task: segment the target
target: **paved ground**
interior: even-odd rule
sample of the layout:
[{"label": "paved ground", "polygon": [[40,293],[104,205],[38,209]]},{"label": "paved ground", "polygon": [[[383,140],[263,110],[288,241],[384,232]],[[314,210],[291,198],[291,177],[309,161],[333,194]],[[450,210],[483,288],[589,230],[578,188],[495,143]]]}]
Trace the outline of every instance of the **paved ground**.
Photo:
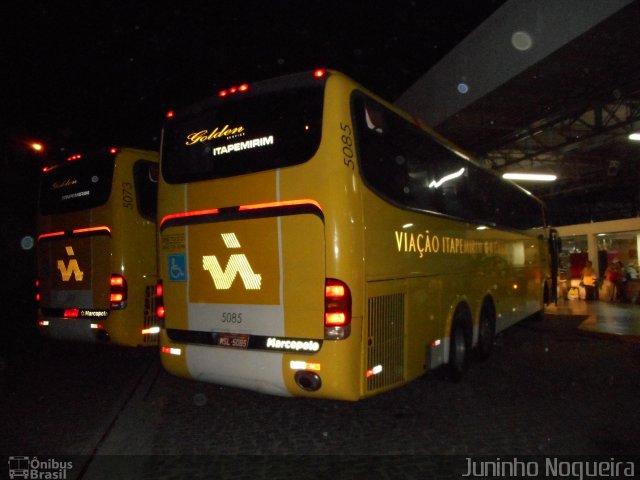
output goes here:
[{"label": "paved ground", "polygon": [[30,339],[26,349],[5,353],[0,382],[3,393],[0,402],[0,421],[7,432],[0,437],[0,454],[47,457],[78,455],[67,478],[97,479],[102,478],[363,478],[459,478],[466,469],[466,458],[551,458],[558,455],[600,455],[607,460],[634,454],[637,470],[640,466],[640,383],[638,379],[640,344],[619,341],[616,337],[598,337],[577,328],[586,317],[554,315],[539,321],[524,321],[498,337],[494,354],[487,362],[474,364],[461,384],[448,383],[433,373],[400,389],[357,403],[281,398],[174,378],[162,370],[154,352],[111,348]]}]

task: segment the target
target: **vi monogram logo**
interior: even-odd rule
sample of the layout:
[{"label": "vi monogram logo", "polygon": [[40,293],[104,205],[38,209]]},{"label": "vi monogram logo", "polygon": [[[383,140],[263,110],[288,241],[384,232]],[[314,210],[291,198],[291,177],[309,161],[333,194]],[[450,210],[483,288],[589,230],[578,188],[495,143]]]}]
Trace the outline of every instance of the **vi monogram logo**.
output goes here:
[{"label": "vi monogram logo", "polygon": [[[217,290],[229,290],[239,273],[246,290],[261,290],[262,275],[254,273],[246,255],[240,254],[231,254],[224,271],[215,255],[203,256],[203,269],[209,272]],[[223,233],[221,235],[227,249],[237,249],[241,248],[240,243],[234,233]]]},{"label": "vi monogram logo", "polygon": [[[68,265],[65,266],[64,260],[57,260],[57,267],[61,274],[62,279],[65,283],[70,280],[73,274],[75,281],[80,282],[83,280],[83,272],[80,268],[76,259],[72,258],[69,261]],[[72,246],[66,246],[65,249],[68,257],[73,257],[74,253]]]}]

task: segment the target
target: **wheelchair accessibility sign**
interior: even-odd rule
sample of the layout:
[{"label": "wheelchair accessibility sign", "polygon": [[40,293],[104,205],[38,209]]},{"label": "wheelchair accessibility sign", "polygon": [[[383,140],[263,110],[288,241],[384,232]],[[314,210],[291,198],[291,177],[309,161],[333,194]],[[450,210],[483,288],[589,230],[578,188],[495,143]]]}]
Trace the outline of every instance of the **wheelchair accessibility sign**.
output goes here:
[{"label": "wheelchair accessibility sign", "polygon": [[172,254],[168,255],[168,276],[170,281],[180,282],[187,280],[186,257],[184,253],[179,254]]}]

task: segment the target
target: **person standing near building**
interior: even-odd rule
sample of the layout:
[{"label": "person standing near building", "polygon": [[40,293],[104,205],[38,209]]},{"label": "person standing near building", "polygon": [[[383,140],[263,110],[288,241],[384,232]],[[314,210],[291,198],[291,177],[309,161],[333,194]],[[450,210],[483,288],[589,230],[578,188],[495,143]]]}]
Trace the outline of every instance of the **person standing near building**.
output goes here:
[{"label": "person standing near building", "polygon": [[582,283],[585,289],[585,294],[586,300],[597,300],[596,278],[596,274],[591,261],[587,260],[587,261],[581,273],[582,279]]},{"label": "person standing near building", "polygon": [[[607,267],[604,274],[605,278],[603,285],[603,289],[605,292],[604,299],[608,301],[624,300],[624,282],[625,278],[623,274],[623,269],[620,260],[616,258]],[[602,291],[600,297],[603,298]]]}]

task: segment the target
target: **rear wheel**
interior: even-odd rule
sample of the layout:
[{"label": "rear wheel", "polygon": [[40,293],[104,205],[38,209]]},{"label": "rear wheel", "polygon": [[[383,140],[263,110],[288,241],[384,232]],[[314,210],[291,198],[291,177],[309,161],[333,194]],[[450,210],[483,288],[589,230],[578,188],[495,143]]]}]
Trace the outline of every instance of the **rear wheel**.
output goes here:
[{"label": "rear wheel", "polygon": [[451,332],[449,350],[449,359],[448,368],[449,378],[453,381],[460,381],[468,367],[469,361],[470,340],[467,325],[467,319],[464,313],[458,311],[454,318]]},{"label": "rear wheel", "polygon": [[481,311],[479,323],[479,333],[478,344],[476,350],[476,358],[479,360],[485,360],[489,358],[492,352],[496,329],[496,318],[495,309],[490,301],[485,303]]}]

